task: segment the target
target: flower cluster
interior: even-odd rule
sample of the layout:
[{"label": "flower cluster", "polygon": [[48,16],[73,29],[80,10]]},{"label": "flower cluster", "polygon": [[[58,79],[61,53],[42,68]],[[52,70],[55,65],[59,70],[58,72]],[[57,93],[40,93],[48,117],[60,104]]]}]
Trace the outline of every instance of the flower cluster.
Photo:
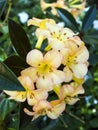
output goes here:
[{"label": "flower cluster", "polygon": [[[31,66],[21,71],[21,75],[18,78],[21,83],[25,89],[27,91],[3,91],[10,96],[9,98],[20,102],[24,102],[26,99],[28,103],[28,105],[32,106],[32,111],[30,111],[26,108],[24,108],[24,112],[31,116],[35,119],[40,116],[45,115],[46,115],[52,119],[56,119],[58,117],[64,112],[66,105],[67,104],[72,105],[76,103],[79,99],[78,94],[83,94],[84,92],[82,85],[84,81],[84,77],[86,74],[88,70],[88,63],[87,61],[89,57],[89,54],[84,42],[71,30],[68,28],[61,27],[52,19],[41,19],[33,18],[28,21],[28,25],[30,25],[37,26],[36,33],[36,35],[38,39],[35,49],[31,50],[27,55],[26,60],[26,62]],[[41,52],[40,49],[46,38],[48,42],[44,52]],[[50,99],[50,97],[51,93],[55,95],[56,94],[57,95],[55,99],[55,100]]]},{"label": "flower cluster", "polygon": [[75,18],[82,12],[83,12],[84,9],[86,4],[86,0],[57,0],[57,2],[49,3],[47,3],[43,0],[41,0],[40,3],[42,9],[45,14],[47,12],[45,10],[50,7],[51,9],[52,14],[57,15],[58,15],[56,8],[61,8],[66,10],[70,12]]}]

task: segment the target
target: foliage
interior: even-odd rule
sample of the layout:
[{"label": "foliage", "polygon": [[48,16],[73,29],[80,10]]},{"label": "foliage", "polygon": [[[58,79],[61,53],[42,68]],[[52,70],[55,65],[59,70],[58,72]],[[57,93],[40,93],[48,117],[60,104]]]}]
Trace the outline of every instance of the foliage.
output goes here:
[{"label": "foliage", "polygon": [[[88,0],[86,6],[89,7],[89,10],[85,12],[86,13],[79,17],[79,20],[74,18],[71,13],[64,9],[57,8],[58,13],[61,17],[55,16],[51,13],[49,9],[48,9],[46,14],[43,13],[38,0],[13,0],[15,1],[9,0],[0,0],[0,57],[0,130],[28,130],[26,129],[33,130],[31,129],[38,130],[61,130],[59,129],[66,130],[92,130],[98,129],[98,92],[98,55],[98,30],[94,27],[93,23],[95,19],[98,19],[98,9],[97,5],[98,1],[97,0],[91,1],[93,0]],[[27,102],[21,104],[10,100],[9,101],[7,97],[2,91],[3,89],[14,90],[20,90],[24,89],[15,76],[18,76],[23,69],[28,67],[27,62],[26,64],[25,58],[27,54],[31,49],[35,47],[35,42],[36,44],[37,39],[34,33],[36,28],[37,27],[28,27],[26,22],[22,23],[22,22],[18,14],[24,11],[28,14],[29,18],[33,17],[44,18],[52,18],[58,22],[64,22],[66,26],[70,28],[75,32],[79,32],[78,34],[85,43],[90,53],[89,64],[89,69],[88,73],[85,77],[85,84],[84,82],[85,93],[79,102],[73,106],[67,106],[62,116],[58,119],[52,120],[47,117],[41,117],[35,120],[36,121],[31,121],[32,118],[27,116],[23,111],[23,109]],[[47,1],[48,2],[54,2],[53,0]],[[9,17],[11,19],[8,19],[8,15]],[[31,107],[28,109],[32,109]]]}]

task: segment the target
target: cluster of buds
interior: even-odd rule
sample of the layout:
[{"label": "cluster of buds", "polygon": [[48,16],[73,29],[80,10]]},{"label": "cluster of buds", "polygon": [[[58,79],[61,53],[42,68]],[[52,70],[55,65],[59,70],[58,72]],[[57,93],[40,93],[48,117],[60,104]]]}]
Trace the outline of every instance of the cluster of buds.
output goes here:
[{"label": "cluster of buds", "polygon": [[[41,19],[33,18],[28,21],[28,25],[38,26],[37,27],[36,32],[35,32],[38,39],[37,43],[36,44],[35,49],[31,50],[27,55],[26,60],[26,62],[31,66],[21,71],[21,76],[17,77],[25,89],[27,91],[5,91],[7,90],[3,91],[10,96],[9,98],[20,102],[24,102],[26,99],[28,103],[28,105],[32,106],[32,111],[30,111],[26,108],[24,108],[24,112],[31,116],[33,116],[33,120],[40,116],[42,116],[47,115],[49,118],[54,119],[58,118],[64,111],[66,107],[66,104],[72,105],[76,103],[79,99],[78,94],[84,94],[84,89],[82,85],[84,81],[84,77],[86,74],[88,70],[88,63],[87,61],[89,57],[89,53],[86,47],[84,42],[71,30],[68,28],[61,27],[52,19]],[[40,49],[46,38],[48,40],[47,45],[45,48],[44,52],[41,52]],[[55,95],[57,95],[56,96],[55,100],[50,99],[51,95],[51,93]]]},{"label": "cluster of buds", "polygon": [[75,18],[82,12],[83,12],[84,9],[86,4],[86,0],[57,0],[57,2],[49,3],[47,3],[43,0],[41,0],[40,3],[42,9],[44,13],[46,13],[46,9],[50,7],[51,9],[52,14],[57,15],[58,15],[56,8],[61,8],[66,10],[70,12]]}]

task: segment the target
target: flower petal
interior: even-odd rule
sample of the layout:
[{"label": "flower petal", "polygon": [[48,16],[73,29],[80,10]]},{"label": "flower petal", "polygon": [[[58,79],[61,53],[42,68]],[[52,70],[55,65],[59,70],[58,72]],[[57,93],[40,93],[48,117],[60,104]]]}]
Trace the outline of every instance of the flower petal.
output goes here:
[{"label": "flower petal", "polygon": [[21,75],[23,76],[18,77],[18,79],[24,87],[26,89],[34,90],[32,89],[34,89],[34,85],[33,82],[30,77],[26,76]]},{"label": "flower petal", "polygon": [[65,103],[63,102],[53,107],[50,111],[48,109],[46,112],[48,117],[52,118],[50,119],[54,119],[58,118],[65,109]]},{"label": "flower petal", "polygon": [[34,67],[38,67],[39,63],[43,61],[43,56],[42,52],[36,49],[32,50],[27,54],[26,60],[28,64]]},{"label": "flower petal", "polygon": [[73,76],[72,72],[69,68],[69,67],[66,66],[64,69],[65,75],[65,82],[67,82],[71,81]]},{"label": "flower petal", "polygon": [[66,77],[64,72],[59,70],[54,70],[54,71],[47,75],[49,75],[49,76],[52,80],[54,85],[60,84],[60,83],[64,82]]},{"label": "flower petal", "polygon": [[71,67],[72,70],[75,76],[76,77],[81,79],[82,78],[85,76],[88,70],[87,67],[87,65],[85,64],[79,63],[81,64],[76,64]]},{"label": "flower petal", "polygon": [[53,50],[48,52],[47,52],[44,57],[44,61],[48,62],[53,68],[58,68],[60,66],[62,59],[62,55],[57,51]]},{"label": "flower petal", "polygon": [[37,79],[36,84],[37,88],[39,89],[43,89],[49,91],[53,90],[53,83],[50,77],[46,76],[41,76]]},{"label": "flower petal", "polygon": [[89,53],[86,47],[85,46],[81,46],[79,50],[76,54],[77,57],[76,60],[78,63],[83,63],[87,61],[89,57]]},{"label": "flower petal", "polygon": [[33,68],[34,67],[30,67],[26,69],[25,68],[22,72],[21,70],[21,75],[25,76],[29,76],[33,81],[34,82],[35,82],[38,76],[37,75],[37,69]]}]

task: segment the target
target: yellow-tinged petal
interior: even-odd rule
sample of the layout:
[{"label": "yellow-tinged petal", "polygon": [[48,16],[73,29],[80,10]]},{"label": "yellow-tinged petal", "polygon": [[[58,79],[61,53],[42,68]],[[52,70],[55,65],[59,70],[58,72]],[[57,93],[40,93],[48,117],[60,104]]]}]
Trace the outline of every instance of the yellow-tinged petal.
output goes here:
[{"label": "yellow-tinged petal", "polygon": [[71,98],[71,100],[69,100],[68,104],[70,105],[74,105],[74,104],[81,99],[78,98]]},{"label": "yellow-tinged petal", "polygon": [[72,72],[67,65],[64,69],[65,75],[65,82],[68,82],[72,80],[73,76]]},{"label": "yellow-tinged petal", "polygon": [[74,64],[71,68],[75,76],[76,77],[81,79],[82,78],[86,75],[87,71],[88,71],[87,66],[86,64],[78,63],[79,64]]},{"label": "yellow-tinged petal", "polygon": [[41,34],[38,38],[38,40],[36,44],[36,48],[40,49],[43,41],[44,39],[44,38]]},{"label": "yellow-tinged petal", "polygon": [[38,77],[37,76],[37,70],[35,68],[31,67],[28,68],[21,71],[21,75],[25,76],[29,76],[32,80],[34,83]]},{"label": "yellow-tinged petal", "polygon": [[58,98],[60,94],[61,84],[57,85],[56,84],[53,88],[54,92],[58,95]]},{"label": "yellow-tinged petal", "polygon": [[33,105],[34,105],[40,100],[42,100],[47,99],[48,95],[47,91],[40,89],[39,89],[32,91],[28,91],[27,94],[27,98],[28,104],[32,106]]},{"label": "yellow-tinged petal", "polygon": [[48,52],[47,52],[44,57],[44,61],[49,63],[53,68],[57,68],[61,65],[62,57],[62,55],[57,51],[53,50]]},{"label": "yellow-tinged petal", "polygon": [[52,77],[46,76],[41,76],[37,79],[36,84],[37,88],[39,89],[43,89],[47,91],[49,91],[53,90],[53,82],[51,78]]},{"label": "yellow-tinged petal", "polygon": [[43,56],[42,52],[36,49],[32,50],[27,54],[27,56],[26,60],[28,64],[34,67],[38,67],[39,63],[43,61]]},{"label": "yellow-tinged petal", "polygon": [[20,92],[16,91],[8,91],[4,90],[5,93],[10,96],[9,99],[12,99],[20,102],[24,102],[26,99],[26,92],[22,92],[18,91]]}]

